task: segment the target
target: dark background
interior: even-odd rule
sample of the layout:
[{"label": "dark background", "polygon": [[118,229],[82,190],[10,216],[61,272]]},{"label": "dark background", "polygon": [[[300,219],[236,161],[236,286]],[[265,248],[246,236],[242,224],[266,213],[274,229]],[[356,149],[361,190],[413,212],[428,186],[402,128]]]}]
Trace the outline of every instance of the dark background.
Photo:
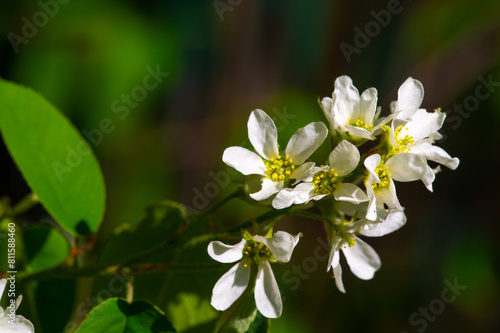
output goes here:
[{"label": "dark background", "polygon": [[[114,129],[95,138],[94,150],[101,164],[107,185],[107,210],[102,231],[105,235],[120,223],[137,221],[144,207],[160,199],[178,200],[192,209],[203,208],[235,189],[235,185],[215,185],[214,174],[229,171],[220,158],[226,146],[248,144],[246,122],[251,110],[261,107],[275,119],[283,146],[296,129],[312,121],[325,121],[316,99],[331,94],[335,78],[346,73],[360,90],[376,86],[383,114],[387,113],[400,85],[409,75],[421,81],[426,91],[423,106],[429,110],[439,107],[450,113],[442,131],[446,137],[439,145],[462,161],[455,172],[444,168],[434,183],[434,193],[429,193],[421,183],[397,183],[399,200],[406,209],[408,224],[402,229],[383,238],[366,240],[381,255],[383,266],[372,281],[362,281],[353,276],[344,261],[344,282],[348,294],[340,294],[326,269],[325,250],[318,251],[321,258],[311,259],[320,237],[324,237],[321,224],[309,220],[288,218],[278,226],[289,231],[305,233],[290,264],[274,270],[285,299],[283,317],[273,321],[273,332],[500,332],[498,212],[499,165],[500,83],[485,87],[483,81],[500,82],[500,2],[494,0],[470,1],[463,0],[413,1],[344,1],[122,1],[72,0],[59,6],[46,22],[23,36],[24,17],[31,22],[43,8],[37,1],[2,1],[0,8],[0,76],[36,89],[63,111],[82,132],[95,133],[102,118],[110,118]],[[122,112],[113,112],[113,103],[140,85],[150,69],[158,68],[169,74],[121,119]],[[2,144],[0,192],[16,201],[30,192]],[[217,217],[229,224],[255,216],[258,209],[232,201]],[[455,282],[466,287],[449,305],[439,301],[442,291]],[[24,40],[13,47],[13,33]],[[427,320],[419,311],[432,307]],[[354,50],[346,57],[346,47]]]}]

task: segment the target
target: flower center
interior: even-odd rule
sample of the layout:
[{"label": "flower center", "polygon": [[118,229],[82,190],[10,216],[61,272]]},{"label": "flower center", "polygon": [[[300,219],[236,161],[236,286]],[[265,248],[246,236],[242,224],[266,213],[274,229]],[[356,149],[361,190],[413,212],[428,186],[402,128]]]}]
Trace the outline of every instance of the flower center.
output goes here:
[{"label": "flower center", "polygon": [[315,190],[317,194],[327,194],[332,193],[335,189],[338,179],[338,175],[334,171],[334,169],[331,169],[327,171],[321,171],[317,173],[313,176],[313,182],[315,185]]},{"label": "flower center", "polygon": [[351,121],[351,117],[348,117],[348,121],[344,124],[353,126],[367,129],[367,130],[372,128],[374,126],[370,124],[370,125],[365,124],[363,120],[359,119],[358,118],[355,122]]},{"label": "flower center", "polygon": [[388,171],[388,167],[387,167],[382,164],[381,164],[375,168],[375,172],[379,178],[380,181],[378,183],[374,184],[371,185],[374,191],[378,191],[379,196],[381,194],[380,190],[388,188],[390,183],[390,176],[391,176]]},{"label": "flower center", "polygon": [[[396,152],[396,153],[405,152],[409,152],[414,144],[414,140],[413,137],[407,134],[402,138],[400,138],[401,132],[403,128],[403,126],[398,126],[395,131],[394,136],[394,138],[398,146],[394,148]],[[409,128],[405,128],[406,131]]]},{"label": "flower center", "polygon": [[243,250],[244,257],[246,258],[244,266],[247,267],[250,262],[254,262],[260,264],[265,261],[272,259],[272,255],[269,248],[264,244],[260,242],[254,242],[247,242],[247,246]]},{"label": "flower center", "polygon": [[356,238],[354,234],[350,233],[341,232],[339,236],[341,237],[343,242],[342,241],[341,244],[342,246],[342,243],[346,244],[350,247],[353,247],[355,244]]},{"label": "flower center", "polygon": [[268,161],[264,161],[267,169],[266,173],[269,178],[270,179],[275,182],[284,181],[288,179],[295,168],[293,161],[288,155],[284,156],[280,155],[276,158],[272,158]]}]

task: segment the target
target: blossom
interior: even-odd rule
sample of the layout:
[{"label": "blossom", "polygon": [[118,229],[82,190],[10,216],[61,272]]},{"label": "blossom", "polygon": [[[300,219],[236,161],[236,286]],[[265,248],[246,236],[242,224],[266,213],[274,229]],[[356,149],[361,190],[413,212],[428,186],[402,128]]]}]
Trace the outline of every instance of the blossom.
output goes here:
[{"label": "blossom", "polygon": [[368,88],[360,95],[349,76],[342,76],[336,79],[334,91],[331,98],[327,97],[323,98],[320,104],[324,113],[330,123],[332,134],[336,131],[344,138],[357,140],[364,139],[371,140],[375,139],[373,133],[380,127],[380,123],[374,126],[374,122],[377,120],[380,113],[380,107],[377,111],[377,90],[374,88]]},{"label": "blossom", "polygon": [[391,112],[396,119],[408,119],[412,117],[419,108],[423,100],[424,94],[424,89],[422,83],[419,81],[410,77],[399,87],[398,92],[398,100],[391,103]]},{"label": "blossom", "polygon": [[[20,294],[15,302],[11,301],[10,305],[4,310],[4,309],[0,307],[0,332],[5,333],[34,333],[34,327],[32,323],[21,315],[14,315],[18,308],[22,300],[22,296]],[[7,279],[0,279],[0,301],[4,291],[7,284]]]},{"label": "blossom", "polygon": [[432,183],[435,177],[434,171],[427,165],[427,161],[422,157],[418,155],[410,153],[404,154],[398,154],[390,157],[384,162],[380,154],[373,154],[365,159],[364,164],[369,174],[365,180],[365,185],[369,201],[366,216],[368,220],[375,221],[380,214],[385,214],[387,209],[403,210],[397,198],[394,180],[404,182],[414,181],[420,179],[429,190],[432,191]]},{"label": "blossom", "polygon": [[358,203],[368,201],[366,194],[357,186],[353,184],[343,182],[343,178],[353,172],[358,165],[360,158],[359,150],[352,144],[345,140],[342,140],[329,155],[329,166],[315,167],[296,180],[302,182],[292,189],[286,189],[278,193],[272,202],[274,209],[282,209],[290,206],[293,204],[301,204],[306,203],[312,200],[319,200],[327,196],[332,195],[337,200],[342,200],[354,203]]},{"label": "blossom", "polygon": [[373,248],[358,237],[357,234],[364,226],[367,220],[359,220],[357,221],[343,221],[338,223],[332,237],[331,246],[332,246],[328,262],[327,271],[331,268],[334,274],[336,285],[341,292],[345,293],[345,290],[342,279],[342,271],[340,263],[340,251],[342,251],[351,270],[354,275],[361,279],[366,280],[372,279],[375,273],[381,266],[381,262],[380,258]]},{"label": "blossom", "polygon": [[225,163],[245,175],[260,175],[262,180],[260,191],[249,194],[252,199],[259,201],[264,200],[288,186],[290,179],[294,179],[314,166],[312,162],[304,163],[309,156],[318,148],[325,139],[328,133],[327,127],[321,122],[314,122],[296,131],[289,141],[284,153],[279,151],[276,126],[273,121],[264,111],[258,109],[251,112],[248,123],[248,136],[257,154],[242,147],[230,147],[225,150],[222,158]]},{"label": "blossom", "polygon": [[282,312],[282,302],[279,289],[269,262],[280,262],[285,263],[290,260],[292,253],[300,238],[301,234],[293,236],[283,231],[278,231],[270,238],[263,237],[258,235],[252,237],[248,235],[235,245],[227,245],[219,241],[212,241],[208,247],[208,253],[213,259],[223,263],[229,263],[238,262],[218,280],[213,289],[211,303],[214,308],[220,311],[228,309],[243,293],[247,288],[250,281],[252,267],[257,263],[257,271],[254,295],[257,308],[266,318],[278,318]]},{"label": "blossom", "polygon": [[434,141],[441,139],[442,135],[438,131],[442,126],[447,115],[438,109],[434,112],[428,112],[424,109],[418,109],[408,120],[394,119],[392,124],[391,135],[391,144],[395,153],[408,152],[421,156],[427,160],[430,160],[446,166],[454,171],[460,163],[458,158],[453,158],[445,151],[441,148],[433,145]]}]

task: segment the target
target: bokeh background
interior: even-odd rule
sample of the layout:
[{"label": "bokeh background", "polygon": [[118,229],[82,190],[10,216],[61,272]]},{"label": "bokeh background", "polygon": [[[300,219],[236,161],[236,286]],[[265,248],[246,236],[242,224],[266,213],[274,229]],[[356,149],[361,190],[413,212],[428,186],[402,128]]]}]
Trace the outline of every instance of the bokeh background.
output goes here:
[{"label": "bokeh background", "polygon": [[[277,226],[292,232],[305,233],[290,264],[274,270],[285,299],[283,316],[272,322],[272,332],[500,332],[499,196],[500,82],[500,2],[495,0],[309,1],[288,0],[260,1],[243,0],[199,1],[123,1],[71,0],[46,10],[38,1],[4,0],[0,6],[0,77],[35,88],[65,113],[82,133],[98,129],[103,118],[111,119],[114,130],[95,137],[94,149],[103,168],[107,189],[107,209],[101,233],[107,236],[120,224],[137,222],[147,204],[165,199],[180,201],[193,210],[203,209],[237,188],[218,175],[230,172],[221,159],[223,150],[230,145],[249,145],[245,126],[251,109],[262,108],[276,120],[282,146],[298,127],[324,118],[316,100],[331,94],[335,78],[346,73],[360,90],[376,86],[383,112],[388,112],[390,102],[396,99],[398,87],[409,75],[421,81],[426,91],[423,106],[429,110],[440,107],[450,114],[442,130],[446,137],[439,145],[462,160],[459,168],[453,172],[443,167],[434,184],[434,193],[429,193],[420,182],[397,184],[400,201],[406,208],[408,223],[403,229],[382,238],[367,240],[382,257],[383,266],[372,281],[361,281],[352,275],[344,262],[345,295],[338,291],[330,274],[325,273],[326,261],[324,249],[312,260],[319,238],[325,238],[321,223],[300,218],[287,218]],[[18,200],[30,192],[2,144],[1,151],[1,194]],[[215,216],[227,225],[248,219],[265,209],[233,201]],[[122,96],[131,94],[148,73],[148,68],[163,71],[157,86],[139,101],[125,102]],[[442,291],[455,281],[466,287],[449,305],[439,306]],[[227,267],[219,271],[195,277],[186,272],[186,281],[202,279],[211,286]],[[200,332],[210,332],[215,317],[210,314]],[[52,325],[42,318],[46,332],[56,332],[61,322]],[[430,306],[435,308],[427,318],[419,311]],[[30,30],[25,23],[35,19],[39,26]],[[165,301],[156,298],[158,306],[168,311]],[[53,13],[45,23],[39,12]],[[317,155],[328,153],[329,147],[325,143]],[[45,214],[40,208],[34,214],[36,219]],[[209,298],[210,288],[206,288],[202,297]],[[162,282],[162,274],[156,274],[156,283]]]}]

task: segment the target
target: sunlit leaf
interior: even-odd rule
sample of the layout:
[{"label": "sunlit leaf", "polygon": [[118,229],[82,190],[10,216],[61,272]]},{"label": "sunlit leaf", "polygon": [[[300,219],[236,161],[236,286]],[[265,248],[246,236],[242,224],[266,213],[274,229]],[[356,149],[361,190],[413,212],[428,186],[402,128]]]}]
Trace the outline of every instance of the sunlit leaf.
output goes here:
[{"label": "sunlit leaf", "polygon": [[93,153],[85,141],[65,116],[61,113],[43,97],[31,89],[0,79],[0,127],[4,141],[14,160],[33,192],[37,194],[42,204],[58,223],[71,233],[85,235],[96,231],[102,219],[104,210],[105,192],[103,177],[98,163]]},{"label": "sunlit leaf", "polygon": [[79,333],[93,333],[97,332],[118,333],[146,333],[150,332],[161,333],[175,333],[176,331],[170,322],[160,310],[151,304],[141,301],[136,301],[130,304],[124,300],[119,298],[112,298],[107,300],[92,310],[76,332]]}]

